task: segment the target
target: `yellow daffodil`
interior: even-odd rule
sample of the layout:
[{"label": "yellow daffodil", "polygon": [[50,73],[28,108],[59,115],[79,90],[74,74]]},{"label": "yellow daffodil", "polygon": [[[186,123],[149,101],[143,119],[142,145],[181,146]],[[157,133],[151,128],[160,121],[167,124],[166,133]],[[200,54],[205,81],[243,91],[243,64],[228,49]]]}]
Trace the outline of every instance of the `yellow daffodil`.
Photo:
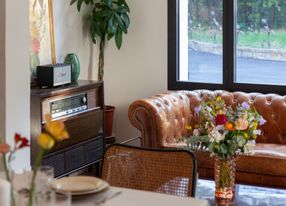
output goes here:
[{"label": "yellow daffodil", "polygon": [[65,127],[63,122],[59,121],[55,121],[51,122],[47,122],[47,124],[45,126],[46,131],[52,135],[52,136],[56,137],[60,136],[64,129],[64,127]]},{"label": "yellow daffodil", "polygon": [[47,122],[45,126],[45,130],[57,141],[62,141],[69,138],[69,135],[65,128],[65,126],[63,122],[58,120],[56,121],[51,121],[51,120],[50,116],[46,116],[46,120]]},{"label": "yellow daffodil", "polygon": [[55,141],[62,141],[69,138],[69,134],[68,134],[67,130],[64,129],[61,133],[60,135],[56,136],[53,137],[57,140]]},{"label": "yellow daffodil", "polygon": [[54,145],[55,144],[55,140],[49,135],[45,133],[41,133],[38,138],[37,141],[38,145],[42,148],[46,150],[47,150],[51,149]]}]

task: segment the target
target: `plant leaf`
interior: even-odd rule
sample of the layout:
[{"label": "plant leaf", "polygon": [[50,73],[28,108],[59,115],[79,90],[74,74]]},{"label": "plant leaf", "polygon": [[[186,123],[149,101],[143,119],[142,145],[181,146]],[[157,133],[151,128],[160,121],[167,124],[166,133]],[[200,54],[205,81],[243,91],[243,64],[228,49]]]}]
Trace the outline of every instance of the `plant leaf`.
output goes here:
[{"label": "plant leaf", "polygon": [[117,29],[116,26],[114,22],[114,16],[112,15],[109,20],[108,23],[108,33],[112,34],[116,34],[115,33]]},{"label": "plant leaf", "polygon": [[106,17],[112,15],[112,11],[105,9],[100,11],[99,10],[98,15],[100,17]]},{"label": "plant leaf", "polygon": [[108,41],[109,40],[113,38],[114,37],[114,33],[108,33],[107,36]]},{"label": "plant leaf", "polygon": [[82,5],[84,1],[85,0],[77,0],[77,10],[80,11]]},{"label": "plant leaf", "polygon": [[116,13],[115,12],[115,16],[119,26],[122,31],[124,31],[124,33],[127,33],[127,30],[124,23],[123,22],[120,16]]},{"label": "plant leaf", "polygon": [[115,42],[118,49],[120,49],[122,44],[122,32],[119,28],[115,34]]},{"label": "plant leaf", "polygon": [[72,5],[78,0],[71,0],[70,5]]},{"label": "plant leaf", "polygon": [[123,21],[125,25],[126,28],[128,28],[130,24],[130,20],[128,15],[126,14],[122,14]]}]

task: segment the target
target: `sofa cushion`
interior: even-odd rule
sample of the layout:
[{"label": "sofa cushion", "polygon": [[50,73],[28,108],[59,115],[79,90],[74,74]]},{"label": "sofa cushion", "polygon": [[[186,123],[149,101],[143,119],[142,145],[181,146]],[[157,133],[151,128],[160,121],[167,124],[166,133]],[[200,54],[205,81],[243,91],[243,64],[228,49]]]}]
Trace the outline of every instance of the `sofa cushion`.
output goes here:
[{"label": "sofa cushion", "polygon": [[[270,144],[257,143],[255,147],[252,155],[242,155],[238,156],[236,169],[239,171],[251,173],[278,176],[282,176],[286,177],[286,145]],[[212,169],[214,166],[214,158],[207,152],[201,151],[197,151],[198,165],[199,168],[208,168]],[[165,146],[175,148],[181,147],[182,148],[187,146],[183,143],[176,143],[178,144],[173,143]]]}]

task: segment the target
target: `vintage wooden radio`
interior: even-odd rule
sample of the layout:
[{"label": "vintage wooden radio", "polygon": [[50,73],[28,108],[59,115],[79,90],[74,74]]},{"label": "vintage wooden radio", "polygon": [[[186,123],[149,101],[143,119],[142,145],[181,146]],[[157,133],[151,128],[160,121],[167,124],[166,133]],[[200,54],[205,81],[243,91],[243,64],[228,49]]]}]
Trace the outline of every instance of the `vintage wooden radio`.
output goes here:
[{"label": "vintage wooden radio", "polygon": [[59,143],[47,154],[44,156],[42,164],[47,165],[52,165],[55,169],[55,177],[66,175],[73,172],[95,163],[101,161],[104,145],[104,130],[103,111],[104,99],[102,82],[88,81],[78,81],[78,83],[51,89],[31,88],[31,160],[33,164],[38,148],[38,146],[36,141],[38,136],[43,130],[46,121],[45,116],[46,114],[50,114],[53,121],[59,119],[63,120],[70,135],[69,139]]}]

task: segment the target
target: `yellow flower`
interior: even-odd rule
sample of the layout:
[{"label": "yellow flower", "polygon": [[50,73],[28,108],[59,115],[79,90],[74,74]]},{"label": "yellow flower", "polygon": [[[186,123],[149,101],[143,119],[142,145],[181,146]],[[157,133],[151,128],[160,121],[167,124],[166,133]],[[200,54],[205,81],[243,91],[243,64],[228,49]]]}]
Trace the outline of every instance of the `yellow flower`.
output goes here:
[{"label": "yellow flower", "polygon": [[258,123],[257,122],[253,122],[253,129],[256,130],[258,125]]},{"label": "yellow flower", "polygon": [[219,96],[215,99],[218,101],[221,101],[222,100],[221,96]]},{"label": "yellow flower", "polygon": [[247,140],[249,136],[247,133],[244,133],[244,136]]},{"label": "yellow flower", "polygon": [[52,148],[54,146],[55,142],[53,138],[49,135],[45,133],[41,133],[38,138],[37,141],[38,145],[42,148],[46,150],[48,150]]},{"label": "yellow flower", "polygon": [[191,131],[192,130],[192,126],[188,125],[187,124],[186,129]]},{"label": "yellow flower", "polygon": [[63,122],[58,120],[56,121],[51,122],[50,117],[51,116],[46,116],[46,120],[47,122],[45,126],[45,130],[51,135],[52,135],[55,140],[58,141],[62,141],[69,138],[69,135],[65,128],[65,126]]}]

